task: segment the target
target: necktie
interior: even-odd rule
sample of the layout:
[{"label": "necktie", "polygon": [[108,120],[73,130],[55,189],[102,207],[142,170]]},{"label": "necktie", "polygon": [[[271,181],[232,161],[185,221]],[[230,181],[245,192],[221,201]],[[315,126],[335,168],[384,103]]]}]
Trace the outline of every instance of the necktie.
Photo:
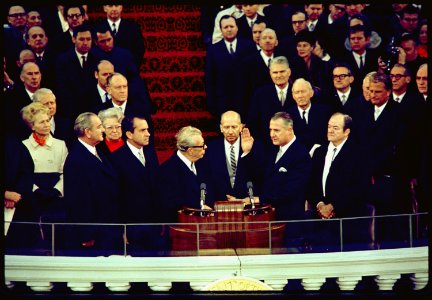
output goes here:
[{"label": "necktie", "polygon": [[268,66],[270,69],[271,58],[269,58],[268,61]]},{"label": "necktie", "polygon": [[252,28],[254,24],[254,22],[252,21],[250,21],[250,27]]},{"label": "necktie", "polygon": [[361,54],[360,59],[359,69],[362,70],[364,66],[363,57]]},{"label": "necktie", "polygon": [[333,153],[331,162],[333,162],[334,161],[337,149],[336,147],[334,148],[333,149]]},{"label": "necktie", "polygon": [[138,157],[141,163],[145,166],[145,160],[143,154],[142,155],[141,151],[138,152]]},{"label": "necktie", "polygon": [[191,171],[196,175],[197,174],[196,171],[193,161],[191,164]]},{"label": "necktie", "polygon": [[109,95],[106,91],[105,96],[105,101],[103,102],[109,102],[110,100]]},{"label": "necktie", "polygon": [[100,156],[98,154],[97,149],[94,154],[102,163],[102,160]]},{"label": "necktie", "polygon": [[401,98],[397,97],[395,99],[396,102],[400,103],[400,99]]},{"label": "necktie", "polygon": [[113,34],[115,37],[117,32],[116,25],[115,23],[114,23],[112,23]]},{"label": "necktie", "polygon": [[379,116],[379,114],[380,110],[377,108],[375,108],[374,116],[375,122]]},{"label": "necktie", "polygon": [[322,181],[323,191],[325,197],[326,194],[326,190],[325,185],[326,187],[326,182],[329,172],[331,165],[335,157],[336,152],[337,148],[335,147],[334,146],[332,157],[330,162],[329,163],[328,159],[326,155],[326,161],[324,167]]},{"label": "necktie", "polygon": [[279,98],[282,106],[284,105],[285,97],[283,90],[282,89],[279,93]]},{"label": "necktie", "polygon": [[236,173],[236,163],[234,147],[235,146],[231,145],[230,150],[230,164],[232,171],[231,184],[232,188],[234,185]]},{"label": "necktie", "polygon": [[282,155],[282,148],[280,148],[277,154],[275,162],[276,164],[281,157]]},{"label": "necktie", "polygon": [[43,58],[42,55],[37,55],[37,60],[38,62],[42,62]]},{"label": "necktie", "polygon": [[309,27],[309,31],[314,31],[315,25],[312,23],[310,23]]},{"label": "necktie", "polygon": [[234,53],[234,50],[231,42],[230,45],[230,49],[229,50],[231,55],[235,54]]},{"label": "necktie", "polygon": [[306,117],[306,110],[303,110],[302,115],[303,120],[306,126],[308,123]]},{"label": "necktie", "polygon": [[83,55],[81,56],[82,60],[82,68],[86,68],[87,66],[86,56]]},{"label": "necktie", "polygon": [[341,98],[342,105],[345,105],[346,101],[346,95],[342,95]]}]

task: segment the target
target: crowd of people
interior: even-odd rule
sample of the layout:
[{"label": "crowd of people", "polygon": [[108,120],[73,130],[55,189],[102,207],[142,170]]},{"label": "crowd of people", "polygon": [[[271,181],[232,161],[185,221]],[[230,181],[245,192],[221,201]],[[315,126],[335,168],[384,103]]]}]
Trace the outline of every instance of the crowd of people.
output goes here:
[{"label": "crowd of people", "polygon": [[[13,5],[8,8],[7,24],[4,28],[4,94],[6,130],[5,209],[17,208],[13,221],[32,221],[40,224],[30,239],[22,238],[26,228],[11,226],[7,237],[8,243],[16,247],[36,240],[49,241],[54,233],[43,223],[117,224],[178,222],[178,210],[187,207],[212,210],[216,201],[242,200],[245,206],[264,203],[274,206],[277,220],[329,219],[428,212],[431,195],[431,126],[427,118],[432,116],[427,83],[427,20],[422,6],[411,4],[374,5],[358,4],[338,4],[270,5],[245,4],[231,6],[214,14],[202,12],[203,24],[209,19],[208,31],[203,25],[203,40],[206,45],[205,78],[207,109],[220,124],[221,137],[206,141],[200,128],[189,126],[181,127],[175,136],[177,148],[168,160],[159,164],[155,149],[151,116],[155,112],[145,81],[138,75],[145,49],[141,29],[133,21],[122,18],[123,5],[102,5],[107,18],[95,23],[88,16],[84,5],[31,7]],[[133,226],[125,232],[121,226],[77,226],[65,228],[63,243],[70,249],[93,250],[122,249],[123,242],[139,254],[140,249],[166,247],[170,235],[164,227]],[[345,240],[369,249],[392,246],[391,241],[406,242],[409,236],[407,222],[371,222],[362,220],[351,224],[344,233]],[[308,251],[319,244],[327,251],[338,246],[339,232],[334,222],[320,222],[307,225],[290,223],[285,233],[286,245]],[[421,223],[416,229],[421,236],[426,234],[428,224]],[[206,203],[202,203],[202,183],[206,186]],[[250,196],[249,181],[254,183],[254,197]]]}]

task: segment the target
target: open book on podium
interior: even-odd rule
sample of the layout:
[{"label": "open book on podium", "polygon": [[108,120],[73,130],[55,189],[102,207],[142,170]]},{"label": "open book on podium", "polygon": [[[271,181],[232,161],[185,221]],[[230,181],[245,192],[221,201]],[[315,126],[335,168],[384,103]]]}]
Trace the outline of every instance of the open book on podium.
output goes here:
[{"label": "open book on podium", "polygon": [[[179,223],[175,225],[170,226],[170,232],[171,246],[173,251],[200,251],[204,249],[242,249],[253,248],[268,249],[282,246],[285,224],[277,223],[270,223],[274,221],[275,213],[275,209],[267,204],[258,204],[252,209],[249,204],[245,206],[242,201],[215,201],[214,210],[204,210],[186,207],[178,211]],[[269,236],[271,233],[271,240]]]}]

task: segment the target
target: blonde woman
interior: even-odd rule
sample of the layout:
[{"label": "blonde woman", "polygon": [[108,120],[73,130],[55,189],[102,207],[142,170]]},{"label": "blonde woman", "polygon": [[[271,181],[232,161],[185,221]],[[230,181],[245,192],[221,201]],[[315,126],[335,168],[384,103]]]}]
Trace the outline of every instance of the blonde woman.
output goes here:
[{"label": "blonde woman", "polygon": [[[22,142],[27,148],[34,162],[34,175],[33,190],[36,206],[36,212],[40,222],[60,222],[64,221],[64,205],[62,205],[63,189],[63,167],[68,152],[64,141],[52,137],[51,130],[49,109],[40,103],[34,102],[22,108],[21,113],[22,118],[32,132],[28,138]],[[45,226],[45,234],[41,229],[42,239],[50,239],[47,235],[47,229],[51,226]]]}]

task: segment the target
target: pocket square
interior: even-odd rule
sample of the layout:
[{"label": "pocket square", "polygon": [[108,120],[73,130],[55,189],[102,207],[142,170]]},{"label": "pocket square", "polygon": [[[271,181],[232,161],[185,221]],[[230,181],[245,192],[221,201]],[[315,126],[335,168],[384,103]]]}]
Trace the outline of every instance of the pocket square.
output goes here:
[{"label": "pocket square", "polygon": [[280,167],[282,168],[279,168],[279,172],[287,172],[287,171],[284,167]]}]

